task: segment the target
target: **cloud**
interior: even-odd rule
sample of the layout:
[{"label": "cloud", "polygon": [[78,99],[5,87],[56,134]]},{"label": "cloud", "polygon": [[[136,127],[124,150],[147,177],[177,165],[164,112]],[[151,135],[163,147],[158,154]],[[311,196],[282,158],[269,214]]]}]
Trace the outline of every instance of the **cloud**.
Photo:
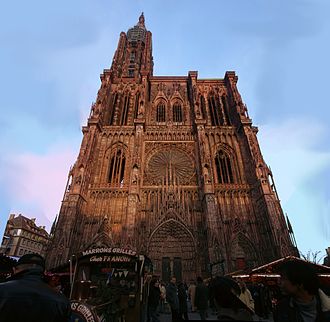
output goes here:
[{"label": "cloud", "polygon": [[54,146],[45,154],[41,155],[29,153],[8,156],[8,160],[13,160],[7,163],[7,170],[1,179],[6,184],[8,195],[11,201],[11,212],[20,213],[29,217],[38,217],[38,224],[48,225],[48,230],[55,216],[59,212],[67,178],[69,168],[74,162],[78,152],[67,146]]},{"label": "cloud", "polygon": [[330,161],[330,152],[320,150],[316,148],[321,140],[323,140],[326,129],[322,124],[312,121],[309,119],[298,118],[294,119],[287,119],[281,123],[271,124],[266,124],[259,127],[260,131],[258,136],[265,162],[272,168],[277,188],[280,197],[283,203],[287,202],[295,191],[305,182],[323,170],[327,166]]},{"label": "cloud", "polygon": [[[276,185],[284,212],[288,213],[296,236],[298,247],[304,254],[312,247],[314,251],[323,250],[328,246],[330,237],[329,213],[330,207],[330,195],[325,194],[326,189],[322,186],[328,184],[328,175],[330,160],[330,152],[326,150],[327,148],[320,149],[319,142],[323,140],[327,130],[324,126],[316,121],[301,118],[289,119],[281,123],[264,125],[259,127],[260,131],[258,136],[262,153],[266,163],[270,165],[273,173]],[[308,230],[308,238],[305,237]]]}]

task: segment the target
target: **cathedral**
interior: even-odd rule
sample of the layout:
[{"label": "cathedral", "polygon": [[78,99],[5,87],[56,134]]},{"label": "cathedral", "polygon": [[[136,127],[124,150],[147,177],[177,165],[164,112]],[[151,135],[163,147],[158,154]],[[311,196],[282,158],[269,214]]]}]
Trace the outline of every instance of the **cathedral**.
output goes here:
[{"label": "cathedral", "polygon": [[52,229],[52,240],[47,257],[48,268],[52,268],[67,263],[71,255],[93,247],[112,246],[136,250],[139,254],[146,254],[152,261],[155,273],[167,282],[172,274],[179,280],[249,269],[284,256],[297,254],[290,224],[286,222],[275,187],[271,170],[264,161],[257,139],[258,128],[253,125],[236,85],[238,78],[234,71],[226,71],[224,78],[212,79],[198,79],[198,71],[189,71],[187,76],[153,76],[152,33],[146,29],[143,13],[137,24],[125,33],[121,32],[110,70],[106,68],[101,75],[101,85],[87,121],[87,125],[82,128],[83,136],[80,152],[74,165],[70,170],[59,215]]}]

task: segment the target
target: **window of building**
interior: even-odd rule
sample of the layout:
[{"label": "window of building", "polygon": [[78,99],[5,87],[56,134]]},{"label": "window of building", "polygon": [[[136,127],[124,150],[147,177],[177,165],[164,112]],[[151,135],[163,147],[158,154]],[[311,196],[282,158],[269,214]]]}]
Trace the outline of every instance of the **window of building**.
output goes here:
[{"label": "window of building", "polygon": [[138,92],[135,97],[134,112],[134,118],[136,119],[138,116],[139,103],[140,97],[140,93]]},{"label": "window of building", "polygon": [[124,182],[125,162],[125,157],[123,152],[121,149],[117,149],[111,159],[109,171],[109,183],[116,184],[122,186]]},{"label": "window of building", "polygon": [[134,77],[134,69],[128,69],[128,77]]},{"label": "window of building", "polygon": [[218,98],[213,95],[211,95],[208,100],[209,108],[211,119],[211,125],[216,126],[220,126],[224,125],[224,121],[221,109],[221,106],[219,101]]},{"label": "window of building", "polygon": [[19,255],[22,255],[23,254],[23,250],[22,247],[19,251]]},{"label": "window of building", "polygon": [[230,158],[224,151],[220,150],[216,156],[215,161],[216,168],[218,181],[219,184],[227,184],[234,183],[234,179],[233,174],[231,162]]},{"label": "window of building", "polygon": [[136,53],[137,52],[133,51],[131,52],[130,53],[130,63],[134,63],[135,61]]},{"label": "window of building", "polygon": [[127,94],[124,99],[123,102],[122,108],[120,116],[120,124],[118,125],[127,125],[128,114],[129,110],[130,98],[129,94]]},{"label": "window of building", "polygon": [[173,122],[181,122],[183,121],[182,110],[181,104],[177,103],[176,102],[173,106]]},{"label": "window of building", "polygon": [[159,122],[165,122],[165,104],[163,103],[159,103],[161,104],[158,104],[157,108],[156,117],[156,121]]},{"label": "window of building", "polygon": [[201,94],[200,99],[200,106],[203,119],[207,118],[206,117],[206,111],[205,100],[203,96]]},{"label": "window of building", "polygon": [[231,124],[228,112],[229,111],[228,109],[228,105],[226,96],[222,95],[224,96],[221,96],[222,107],[224,115],[226,122],[227,125],[230,125]]},{"label": "window of building", "polygon": [[114,125],[114,120],[115,112],[118,100],[118,95],[119,94],[115,93],[112,98],[112,100],[110,106],[110,110],[109,125]]}]

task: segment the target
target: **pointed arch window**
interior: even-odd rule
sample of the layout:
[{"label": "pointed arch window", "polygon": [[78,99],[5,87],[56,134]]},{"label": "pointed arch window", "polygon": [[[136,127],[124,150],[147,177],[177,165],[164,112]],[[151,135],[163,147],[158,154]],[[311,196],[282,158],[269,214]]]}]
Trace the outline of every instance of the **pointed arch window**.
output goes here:
[{"label": "pointed arch window", "polygon": [[120,119],[120,124],[118,125],[127,125],[128,112],[129,110],[130,98],[129,94],[127,94],[124,99],[123,103],[122,108]]},{"label": "pointed arch window", "polygon": [[128,68],[128,77],[134,77],[134,69],[130,68],[129,70]]},{"label": "pointed arch window", "polygon": [[203,119],[206,119],[206,111],[205,100],[203,96],[201,94],[200,99],[200,106]]},{"label": "pointed arch window", "polygon": [[218,98],[213,95],[211,95],[208,100],[209,109],[211,117],[211,125],[214,126],[220,126],[224,125],[224,121],[221,109],[220,103],[218,99]]},{"label": "pointed arch window", "polygon": [[173,122],[181,122],[183,121],[182,108],[180,103],[174,103],[173,108]]},{"label": "pointed arch window", "polygon": [[156,117],[156,121],[159,122],[165,122],[165,104],[162,102],[158,104],[157,108]]},{"label": "pointed arch window", "polygon": [[233,270],[246,269],[248,269],[256,266],[256,251],[251,242],[248,238],[240,233],[238,235],[232,243],[231,254],[231,260],[232,258],[231,265]]},{"label": "pointed arch window", "polygon": [[221,98],[222,107],[225,121],[226,125],[231,125],[231,124],[228,112],[228,106],[227,99],[225,95],[222,95]]},{"label": "pointed arch window", "polygon": [[117,105],[118,99],[118,95],[116,92],[115,95],[114,95],[111,103],[110,112],[109,125],[114,125],[114,118]]},{"label": "pointed arch window", "polygon": [[230,157],[222,150],[220,150],[217,154],[215,158],[215,162],[217,174],[218,182],[220,184],[229,184],[234,183],[234,179],[233,172],[232,163]]},{"label": "pointed arch window", "polygon": [[126,160],[123,152],[120,148],[113,153],[110,163],[109,172],[108,180],[109,178],[109,183],[122,186],[124,183],[125,166]]},{"label": "pointed arch window", "polygon": [[136,93],[135,99],[134,112],[134,118],[136,119],[138,116],[139,103],[140,97],[140,93],[138,93],[140,92]]},{"label": "pointed arch window", "polygon": [[135,61],[136,56],[136,52],[135,51],[131,51],[133,52],[130,52],[130,63],[134,63]]}]

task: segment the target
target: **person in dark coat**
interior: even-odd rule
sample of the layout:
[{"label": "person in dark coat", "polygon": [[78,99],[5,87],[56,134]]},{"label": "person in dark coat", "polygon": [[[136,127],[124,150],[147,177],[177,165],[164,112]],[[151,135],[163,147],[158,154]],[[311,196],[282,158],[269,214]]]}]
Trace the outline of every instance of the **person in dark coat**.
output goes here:
[{"label": "person in dark coat", "polygon": [[54,290],[43,280],[43,276],[45,265],[44,259],[38,254],[26,254],[20,258],[17,264],[14,268],[14,273],[7,281],[0,284],[0,321],[9,322],[35,322],[39,321],[56,322],[66,322],[70,320],[71,311],[69,300],[64,296]]},{"label": "person in dark coat", "polygon": [[208,303],[208,289],[206,285],[204,283],[202,278],[198,276],[197,281],[197,283],[195,297],[195,305],[197,308],[199,312],[201,319],[202,320],[206,320],[207,315]]},{"label": "person in dark coat", "polygon": [[170,281],[169,285],[167,286],[166,293],[166,299],[170,306],[172,315],[172,322],[182,321],[181,317],[180,319],[179,307],[179,303],[178,292],[176,284],[176,277],[173,276]]},{"label": "person in dark coat", "polygon": [[282,291],[286,296],[277,305],[274,312],[274,322],[301,322],[310,321],[321,322],[330,321],[330,309],[322,310],[322,304],[319,295],[319,281],[317,275],[312,266],[306,262],[296,261],[290,261],[283,264],[281,268],[281,274],[280,287]]},{"label": "person in dark coat", "polygon": [[184,320],[189,320],[188,315],[187,298],[187,294],[185,284],[182,282],[180,282],[178,286],[178,290],[179,306],[180,317],[182,318],[182,316]]},{"label": "person in dark coat", "polygon": [[159,322],[159,320],[157,316],[157,310],[160,300],[160,293],[159,284],[158,280],[154,279],[150,282],[149,294],[148,299],[148,321],[151,322]]}]

